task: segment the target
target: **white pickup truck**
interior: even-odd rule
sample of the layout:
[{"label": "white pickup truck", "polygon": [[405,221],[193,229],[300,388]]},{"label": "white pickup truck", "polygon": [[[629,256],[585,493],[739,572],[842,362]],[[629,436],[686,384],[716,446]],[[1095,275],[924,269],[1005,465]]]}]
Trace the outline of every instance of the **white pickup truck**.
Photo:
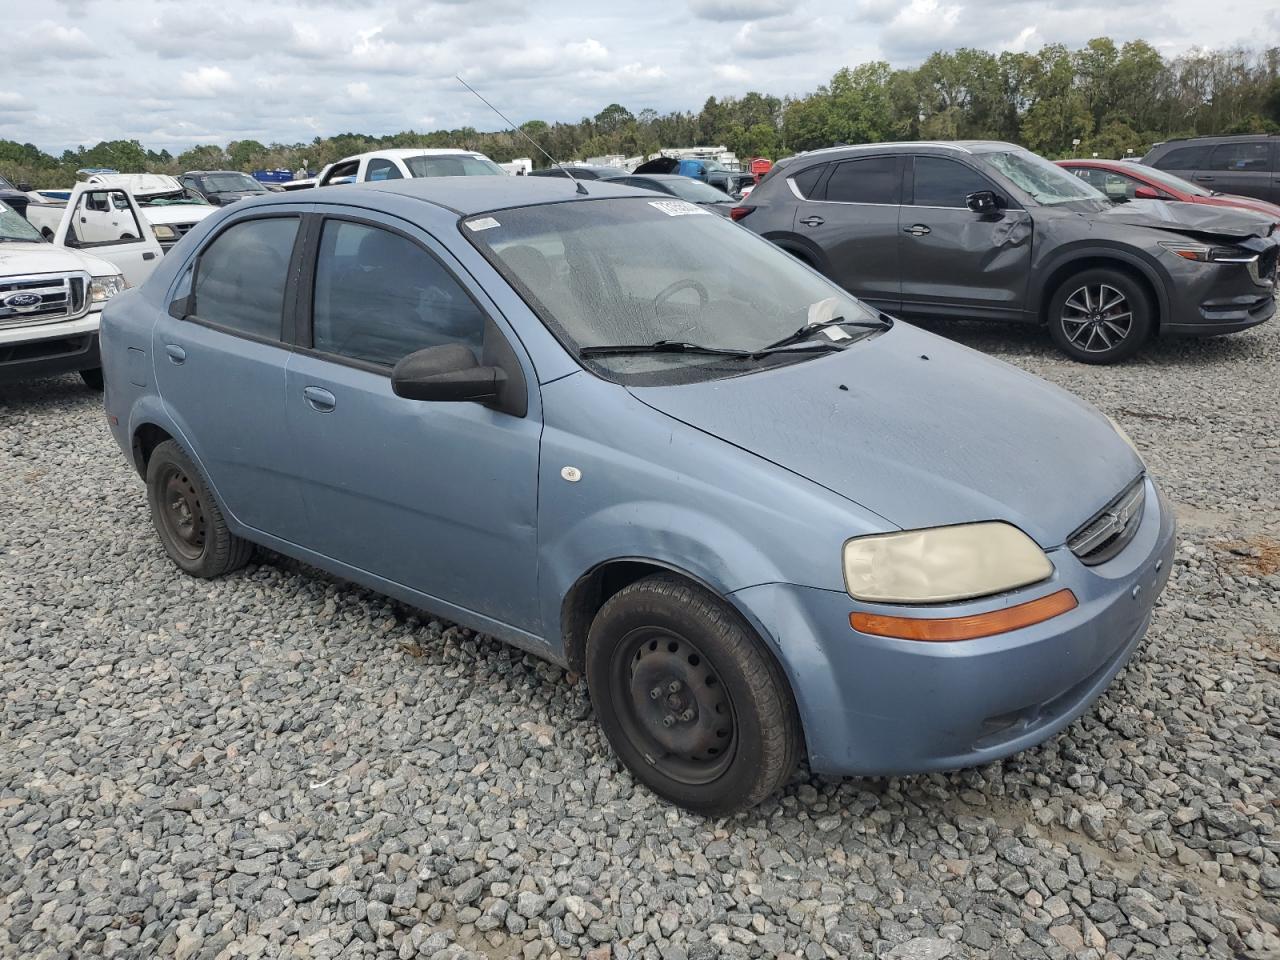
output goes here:
[{"label": "white pickup truck", "polygon": [[[102,388],[98,346],[99,313],[107,300],[128,287],[143,282],[162,256],[159,242],[145,224],[141,210],[128,191],[80,184],[74,189],[50,238],[0,200],[0,383],[77,371],[88,386]],[[108,211],[118,221],[107,227],[94,215]]]},{"label": "white pickup truck", "polygon": [[345,158],[325,167],[316,179],[316,185],[320,187],[348,183],[374,182],[397,179],[444,176],[507,175],[505,170],[482,153],[458,149],[398,148],[374,151]]},{"label": "white pickup truck", "polygon": [[[85,186],[121,188],[132,195],[142,210],[144,224],[148,224],[160,244],[162,252],[166,252],[199,221],[214,212],[215,206],[191,200],[179,181],[171,176],[159,174],[109,174],[99,173],[88,176]],[[124,239],[131,228],[119,215],[123,210],[118,201],[113,201],[114,209],[91,207],[81,212],[81,225],[98,239]],[[54,234],[67,204],[63,202],[49,201],[42,203],[32,202],[25,213],[27,217],[47,238]]]}]

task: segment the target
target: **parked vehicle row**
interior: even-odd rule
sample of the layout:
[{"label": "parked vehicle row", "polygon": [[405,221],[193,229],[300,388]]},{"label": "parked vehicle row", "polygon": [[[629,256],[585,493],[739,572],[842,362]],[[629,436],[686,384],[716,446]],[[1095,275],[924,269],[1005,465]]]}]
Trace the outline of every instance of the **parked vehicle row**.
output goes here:
[{"label": "parked vehicle row", "polygon": [[[1084,712],[1135,652],[1172,565],[1174,515],[1125,437],[1091,406],[1034,377],[886,316],[770,244],[696,204],[627,185],[529,177],[460,177],[240,200],[202,221],[141,286],[109,301],[101,330],[108,422],[122,453],[144,480],[154,528],[173,563],[195,577],[216,577],[244,565],[259,543],[583,672],[604,734],[634,777],[671,801],[713,816],[752,806],[787,780],[803,753],[816,773],[881,775],[985,764],[1049,738]],[[1057,229],[1014,191],[1022,156],[996,182],[1011,204],[986,199],[963,216],[1001,220],[1012,233]],[[829,152],[781,168],[772,182],[818,191],[846,154]],[[991,236],[986,255],[1000,257],[1004,240]],[[908,161],[893,154],[888,180]],[[939,284],[956,275],[939,259]]]},{"label": "parked vehicle row", "polygon": [[[109,239],[136,239],[140,233],[139,226],[145,225],[160,243],[162,250],[167,251],[198,222],[213,211],[213,207],[200,200],[193,201],[177,178],[160,174],[121,174],[112,172],[91,174],[84,182],[90,186],[119,189],[91,193],[89,201],[79,214],[80,231],[91,233],[91,243]],[[52,238],[70,201],[48,201],[40,203],[33,202],[27,207],[26,216],[46,237]],[[141,224],[132,224],[124,209],[126,205],[121,198],[126,193],[133,197],[143,214]]]},{"label": "parked vehicle row", "polygon": [[977,142],[876,144],[814,151],[779,162],[732,217],[787,250],[878,309],[908,318],[963,318],[1045,324],[1058,347],[1078,361],[1107,364],[1134,355],[1152,335],[1218,335],[1246,329],[1274,316],[1278,244],[1271,219],[1253,212],[1138,200],[1116,205],[1086,181],[1024,149],[1005,143]]},{"label": "parked vehicle row", "polygon": [[1280,203],[1280,135],[1236,135],[1171,140],[1154,146],[1141,160],[1142,164],[1174,173],[1211,190]]}]

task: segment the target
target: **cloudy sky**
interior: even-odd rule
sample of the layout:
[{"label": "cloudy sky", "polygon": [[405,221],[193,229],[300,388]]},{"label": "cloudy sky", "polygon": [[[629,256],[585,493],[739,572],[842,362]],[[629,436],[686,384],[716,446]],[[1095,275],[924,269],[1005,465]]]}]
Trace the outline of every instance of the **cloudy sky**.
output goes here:
[{"label": "cloudy sky", "polygon": [[896,0],[668,0],[666,4],[497,0],[367,0],[358,4],[333,0],[37,0],[0,0],[8,40],[0,65],[0,138],[29,142],[51,151],[118,138],[136,138],[148,146],[178,151],[199,143],[245,138],[289,143],[347,131],[378,133],[470,125],[486,130],[501,124],[451,78],[459,72],[514,119],[577,120],[616,100],[633,109],[698,109],[708,95],[740,94],[752,88],[780,95],[806,93],[840,67],[878,58],[909,66],[934,50],[973,45],[990,49],[1036,49],[1047,41],[1076,45],[1094,36],[1147,40],[1169,55],[1198,46],[1280,45],[1280,9],[1270,0],[1217,0],[1210,17],[1199,0]]}]

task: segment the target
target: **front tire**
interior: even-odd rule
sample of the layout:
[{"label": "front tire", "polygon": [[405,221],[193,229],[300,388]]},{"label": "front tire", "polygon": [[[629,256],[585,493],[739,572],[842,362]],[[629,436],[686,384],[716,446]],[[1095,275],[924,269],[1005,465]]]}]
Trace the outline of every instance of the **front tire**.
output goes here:
[{"label": "front tire", "polygon": [[1077,361],[1094,364],[1115,363],[1133,356],[1151,336],[1154,312],[1150,297],[1145,288],[1128,274],[1115,269],[1102,267],[1083,271],[1070,277],[1058,287],[1049,301],[1048,320],[1051,337],[1061,350]]},{"label": "front tire", "polygon": [[104,383],[103,372],[101,368],[95,368],[93,369],[81,370],[79,374],[85,386],[94,391],[101,392],[104,390]]},{"label": "front tire", "polygon": [[147,464],[146,479],[149,505],[153,522],[165,551],[179,568],[191,575],[203,578],[214,578],[242,567],[249,561],[253,545],[230,532],[208,485],[185,451],[174,440],[166,440],[155,448]]},{"label": "front tire", "polygon": [[772,794],[790,777],[798,762],[802,744],[798,717],[787,681],[776,661],[732,608],[713,595],[673,575],[658,574],[628,585],[605,603],[590,627],[586,655],[586,674],[591,698],[601,725],[613,749],[636,778],[665,799],[702,815],[722,816],[750,808]]}]

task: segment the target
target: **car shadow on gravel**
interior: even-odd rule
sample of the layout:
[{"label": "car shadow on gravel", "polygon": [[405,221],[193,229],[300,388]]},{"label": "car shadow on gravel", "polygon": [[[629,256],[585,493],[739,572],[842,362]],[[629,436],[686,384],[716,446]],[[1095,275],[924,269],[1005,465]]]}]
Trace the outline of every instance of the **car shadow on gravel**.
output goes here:
[{"label": "car shadow on gravel", "polygon": [[58,405],[85,403],[101,406],[102,394],[86,387],[77,375],[37,380],[29,380],[0,385],[0,414],[14,413],[18,414]]}]

